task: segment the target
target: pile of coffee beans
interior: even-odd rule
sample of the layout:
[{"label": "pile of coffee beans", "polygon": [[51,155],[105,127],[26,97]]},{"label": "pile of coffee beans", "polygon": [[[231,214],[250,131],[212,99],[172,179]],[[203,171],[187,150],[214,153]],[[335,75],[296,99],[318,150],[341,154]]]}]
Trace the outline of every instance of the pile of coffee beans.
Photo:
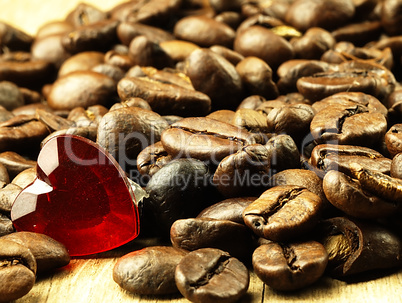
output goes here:
[{"label": "pile of coffee beans", "polygon": [[25,295],[34,285],[36,271],[63,266],[70,260],[66,251],[38,235],[15,233],[10,217],[11,206],[18,193],[35,178],[36,159],[41,147],[48,139],[61,134],[72,134],[89,138],[107,150],[119,163],[129,178],[143,187],[148,195],[141,203],[141,237],[158,237],[163,245],[132,252],[118,260],[112,277],[124,290],[141,295],[160,295],[179,292],[191,302],[235,302],[248,291],[250,270],[273,290],[290,291],[308,287],[325,275],[339,280],[375,272],[383,275],[402,267],[402,16],[402,0],[131,0],[105,11],[87,4],[79,4],[65,19],[44,24],[33,37],[8,24],[0,22],[0,299],[11,300]]}]

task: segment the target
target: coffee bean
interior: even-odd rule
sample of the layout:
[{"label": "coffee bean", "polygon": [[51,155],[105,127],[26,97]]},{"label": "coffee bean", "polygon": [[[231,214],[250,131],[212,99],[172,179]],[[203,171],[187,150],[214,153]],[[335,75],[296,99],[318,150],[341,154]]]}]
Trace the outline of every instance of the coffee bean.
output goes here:
[{"label": "coffee bean", "polygon": [[233,124],[233,120],[235,115],[235,112],[231,110],[217,110],[207,115],[206,118],[214,119],[216,120],[230,124]]},{"label": "coffee bean", "polygon": [[[9,217],[1,213],[0,214],[0,237],[2,237],[4,236],[15,232],[12,221],[11,220]],[[1,208],[0,210],[1,212]]]},{"label": "coffee bean", "polygon": [[0,243],[0,302],[8,302],[22,297],[28,293],[32,288],[35,282],[36,266],[35,258],[28,248],[12,241],[1,238]]},{"label": "coffee bean", "polygon": [[37,270],[38,274],[51,270],[65,266],[70,263],[70,257],[67,250],[64,245],[57,241],[43,234],[36,233],[30,232],[22,232],[17,232],[7,235],[2,238],[3,239],[17,243],[29,248],[29,249],[35,258],[37,265]]},{"label": "coffee bean", "polygon": [[11,82],[5,81],[1,81],[0,84],[0,105],[4,107],[6,109],[11,111],[12,110],[23,105],[24,105],[24,98],[18,87],[18,86]]},{"label": "coffee bean", "polygon": [[332,32],[332,36],[334,37],[336,41],[347,41],[351,42],[356,45],[363,45],[373,40],[377,40],[381,33],[381,23],[378,21],[365,21],[360,23],[354,23],[343,26],[339,28]]},{"label": "coffee bean", "polygon": [[395,124],[389,129],[385,135],[385,142],[387,146],[388,151],[390,152],[391,157],[393,157],[397,154],[401,152],[402,152],[402,124]]},{"label": "coffee bean", "polygon": [[10,180],[8,172],[6,167],[0,162],[0,182],[6,183],[6,184],[10,182]]},{"label": "coffee bean", "polygon": [[173,159],[172,156],[167,153],[163,147],[162,143],[160,141],[156,143],[151,145],[150,145],[145,148],[138,154],[137,161],[137,166],[138,170],[142,175],[146,175],[151,177],[153,175]]},{"label": "coffee bean", "polygon": [[245,209],[243,213],[243,218],[247,226],[252,229],[256,235],[275,241],[286,241],[299,236],[312,229],[317,223],[320,217],[320,213],[322,206],[322,200],[315,194],[302,187],[287,185],[273,187],[266,191],[256,200]]},{"label": "coffee bean", "polygon": [[115,265],[113,271],[113,279],[122,288],[130,292],[143,295],[157,295],[177,293],[178,291],[175,281],[175,271],[176,267],[186,253],[186,251],[166,246],[152,246],[129,253],[120,258]]},{"label": "coffee bean", "polygon": [[83,3],[79,3],[73,10],[69,12],[65,19],[75,27],[78,27],[95,23],[107,19],[107,14],[94,6],[90,4]]},{"label": "coffee bean", "polygon": [[328,255],[323,245],[315,241],[309,241],[307,242],[299,242],[287,244],[275,243],[274,242],[260,246],[253,252],[252,259],[253,269],[259,278],[270,287],[276,290],[287,291],[303,288],[312,284],[318,280],[324,273],[328,260]]},{"label": "coffee bean", "polygon": [[39,39],[36,39],[32,46],[31,52],[34,59],[38,59],[43,60],[50,62],[57,68],[61,66],[65,60],[69,58],[71,55],[64,47],[62,44],[62,40],[65,33],[49,35]]},{"label": "coffee bean", "polygon": [[43,24],[39,27],[36,33],[35,39],[38,40],[45,37],[55,35],[61,34],[65,34],[72,31],[74,29],[74,25],[66,21],[62,20],[56,20],[54,21],[50,21]]},{"label": "coffee bean", "polygon": [[159,45],[169,56],[171,58],[176,62],[183,61],[195,50],[200,48],[199,46],[193,43],[188,41],[176,40],[171,39],[166,41],[161,41]]},{"label": "coffee bean", "polygon": [[228,61],[235,66],[242,60],[244,59],[244,56],[234,51],[230,48],[224,46],[218,45],[214,45],[209,48],[209,49],[214,52],[220,55],[226,59]]},{"label": "coffee bean", "polygon": [[11,183],[0,189],[0,212],[2,213],[9,214],[13,203],[18,194],[22,191],[22,188],[15,184]]},{"label": "coffee bean", "polygon": [[94,51],[87,51],[89,52],[84,52],[76,54],[64,61],[59,70],[58,74],[59,78],[69,73],[77,71],[87,71],[100,64],[104,63],[104,55],[102,52]]},{"label": "coffee bean", "polygon": [[16,50],[25,51],[29,51],[33,40],[31,36],[24,32],[11,25],[4,22],[0,22],[0,49],[6,47],[13,51],[18,51]]},{"label": "coffee bean", "polygon": [[393,157],[391,164],[390,174],[392,177],[402,179],[402,153],[399,153]]},{"label": "coffee bean", "polygon": [[306,31],[302,37],[298,38],[294,38],[290,41],[294,50],[296,58],[309,59],[320,59],[323,54],[328,50],[332,49],[335,45],[336,41],[331,33],[322,28],[318,27],[311,27]]},{"label": "coffee bean", "polygon": [[247,268],[238,260],[232,257],[227,253],[218,249],[208,248],[204,248],[189,253],[181,260],[177,266],[175,274],[176,285],[181,293],[189,300],[193,302],[201,302],[205,303],[214,302],[235,302],[243,296],[247,291],[249,284],[249,274]]},{"label": "coffee bean", "polygon": [[192,218],[176,220],[172,225],[170,231],[170,239],[174,247],[192,251],[202,248],[217,248],[227,252],[232,256],[244,260],[248,260],[252,250],[252,238],[249,229],[243,224],[236,223],[228,220],[223,220],[208,218]]}]

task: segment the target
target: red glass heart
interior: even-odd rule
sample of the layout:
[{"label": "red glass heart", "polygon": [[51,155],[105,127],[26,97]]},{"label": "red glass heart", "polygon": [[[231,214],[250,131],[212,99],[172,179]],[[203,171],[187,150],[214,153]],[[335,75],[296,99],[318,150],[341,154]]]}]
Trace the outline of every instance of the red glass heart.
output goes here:
[{"label": "red glass heart", "polygon": [[86,138],[68,135],[62,135],[51,139],[45,144],[38,155],[37,166],[37,178],[18,195],[13,204],[11,212],[11,217],[17,231],[30,231],[45,234],[64,244],[68,250],[71,256],[87,255],[106,251],[122,245],[134,239],[139,234],[139,217],[134,195],[123,170],[111,155],[102,148]]}]

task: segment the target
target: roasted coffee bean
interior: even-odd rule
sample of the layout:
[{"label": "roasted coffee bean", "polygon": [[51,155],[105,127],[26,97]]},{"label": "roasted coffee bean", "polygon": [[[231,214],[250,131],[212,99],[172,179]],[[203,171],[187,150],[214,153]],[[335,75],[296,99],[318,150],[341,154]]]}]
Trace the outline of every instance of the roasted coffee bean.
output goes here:
[{"label": "roasted coffee bean", "polygon": [[273,70],[277,69],[279,65],[288,60],[293,59],[294,53],[292,46],[287,40],[277,35],[269,29],[256,25],[239,32],[239,30],[234,42],[234,50],[246,57],[251,56],[257,57],[265,61]]},{"label": "roasted coffee bean", "polygon": [[402,124],[395,124],[389,129],[385,135],[385,142],[388,150],[391,156],[392,157],[401,152],[402,152]]},{"label": "roasted coffee bean", "polygon": [[11,25],[4,22],[0,22],[0,49],[7,48],[13,51],[29,51],[33,40],[31,36],[24,32],[18,29]]},{"label": "roasted coffee bean", "polygon": [[385,157],[380,153],[372,149],[360,146],[326,144],[322,144],[315,147],[311,153],[311,157],[309,161],[312,166],[321,170],[324,174],[331,170],[336,170],[350,175],[350,164],[354,162],[360,164],[365,167],[388,174],[390,173],[391,159]]},{"label": "roasted coffee bean", "polygon": [[169,126],[166,121],[158,113],[137,107],[124,107],[109,112],[103,116],[99,123],[97,137],[97,143],[103,147],[112,154],[124,169],[128,170],[135,165],[135,160],[142,149],[154,142],[160,141],[161,132]]},{"label": "roasted coffee bean", "polygon": [[6,184],[10,182],[10,180],[8,172],[6,167],[0,162],[0,182],[2,182]]},{"label": "roasted coffee bean", "polygon": [[209,48],[209,49],[225,58],[228,61],[235,66],[242,60],[245,59],[243,58],[245,57],[229,48],[219,45],[214,45]]},{"label": "roasted coffee bean", "polygon": [[16,61],[6,61],[0,62],[0,81],[9,81],[14,83],[19,86],[36,89],[40,88],[42,86],[53,78],[54,71],[54,67],[50,62],[43,60],[34,60],[30,61],[24,61],[20,62]]},{"label": "roasted coffee bean", "polygon": [[383,2],[381,12],[381,24],[387,33],[392,36],[400,35],[402,34],[401,27],[402,23],[402,19],[399,13],[402,8],[402,2],[398,0],[387,0]]},{"label": "roasted coffee bean", "polygon": [[216,120],[230,124],[233,124],[233,120],[235,115],[235,112],[231,110],[217,110],[207,115],[206,118],[214,119]]},{"label": "roasted coffee bean", "polygon": [[151,145],[150,145],[145,148],[138,154],[137,161],[137,169],[141,175],[152,176],[164,166],[172,160],[173,160],[173,157],[167,153],[163,147],[162,143],[160,141],[156,143]]},{"label": "roasted coffee bean", "polygon": [[147,101],[155,112],[163,115],[174,114],[184,116],[205,115],[210,111],[211,105],[211,100],[207,95],[197,91],[187,89],[171,84],[167,84],[157,81],[145,78],[129,78],[125,77],[119,82],[117,88],[119,96],[123,100],[133,97],[138,97]]},{"label": "roasted coffee bean", "polygon": [[0,302],[8,302],[22,297],[28,293],[32,288],[35,282],[36,266],[36,262],[34,257],[30,250],[26,247],[17,243],[1,238],[0,241],[0,297]]},{"label": "roasted coffee bean", "polygon": [[256,197],[237,197],[235,198],[229,198],[214,204],[206,208],[199,213],[196,218],[206,218],[222,220],[228,220],[237,223],[244,224],[244,221],[242,215],[244,209],[250,204],[258,198]]},{"label": "roasted coffee bean", "polygon": [[241,102],[237,108],[238,109],[245,108],[252,109],[256,110],[266,99],[261,96],[255,95],[253,95],[246,98]]},{"label": "roasted coffee bean", "polygon": [[33,59],[38,59],[47,61],[52,63],[56,68],[60,68],[63,62],[72,55],[66,50],[62,44],[62,40],[65,33],[49,35],[39,39],[36,39],[32,46],[31,51]]},{"label": "roasted coffee bean", "polygon": [[[44,98],[39,92],[26,88],[20,87],[19,89],[24,99],[24,103],[28,105],[35,104],[40,105]],[[47,105],[42,103],[43,107],[47,107]]]},{"label": "roasted coffee bean", "polygon": [[38,121],[36,117],[31,115],[20,115],[14,117],[7,121],[0,123],[0,151],[22,151],[27,152],[26,150],[27,146],[30,146],[32,152],[37,152],[37,147],[39,142],[45,138],[49,133],[49,131],[44,123]]},{"label": "roasted coffee bean", "polygon": [[[13,224],[10,218],[7,216],[1,213],[0,214],[0,237],[2,237],[9,234],[14,233],[15,231]],[[1,212],[1,208],[0,210]]]},{"label": "roasted coffee bean", "polygon": [[39,121],[43,122],[51,131],[59,130],[69,128],[75,126],[74,122],[67,119],[59,116],[51,112],[45,110],[39,109],[36,110],[36,115]]},{"label": "roasted coffee bean", "polygon": [[152,216],[149,220],[153,226],[148,227],[152,230],[158,230],[161,237],[169,237],[170,227],[176,220],[184,218],[194,217],[202,210],[214,202],[210,195],[212,190],[209,184],[209,168],[201,161],[193,159],[175,159],[168,163],[155,173],[149,181],[145,189],[150,196],[144,199],[144,213],[148,213]]},{"label": "roasted coffee bean", "polygon": [[147,67],[142,67],[141,69],[145,74],[149,78],[156,81],[168,84],[173,84],[193,91],[194,89],[190,79],[186,75],[180,71],[176,69],[166,67],[162,70],[158,70],[153,67]]},{"label": "roasted coffee bean", "polygon": [[359,46],[368,43],[373,40],[377,40],[381,33],[382,28],[381,27],[381,23],[378,21],[366,21],[359,23],[354,23],[350,24],[340,27],[331,33],[333,37],[334,37],[336,41],[347,41],[351,42],[355,45]]},{"label": "roasted coffee bean", "polygon": [[59,78],[69,73],[77,71],[87,71],[100,64],[104,64],[104,54],[100,52],[94,51],[87,51],[89,52],[84,52],[76,54],[64,61],[59,70],[58,74]]},{"label": "roasted coffee bean", "polygon": [[24,188],[33,182],[37,176],[36,173],[36,167],[32,167],[25,170],[18,174],[11,182],[16,185],[22,188]]},{"label": "roasted coffee bean", "polygon": [[243,224],[236,223],[232,221],[207,218],[195,218],[181,219],[177,220],[172,224],[170,232],[170,239],[174,247],[192,251],[202,248],[217,248],[227,252],[232,256],[242,260],[248,260],[251,254],[252,248],[252,236],[250,230]]},{"label": "roasted coffee bean", "polygon": [[125,73],[121,68],[114,65],[108,64],[98,64],[90,70],[98,73],[103,74],[113,79],[116,83],[122,79],[125,75]]},{"label": "roasted coffee bean", "polygon": [[369,112],[378,112],[384,115],[384,117],[387,117],[388,113],[387,109],[378,99],[373,96],[359,92],[341,92],[330,96],[312,104],[312,106],[317,113],[328,106],[337,105],[353,106],[360,105],[366,106]]},{"label": "roasted coffee bean", "polygon": [[110,109],[110,111],[115,110],[120,108],[129,107],[138,107],[149,110],[152,110],[148,102],[143,99],[139,98],[129,98],[124,101],[119,103],[115,103]]},{"label": "roasted coffee bean", "polygon": [[119,68],[123,71],[126,71],[130,69],[133,65],[133,63],[131,59],[128,55],[128,47],[126,52],[120,53],[114,50],[111,50],[106,53],[104,59],[106,64],[108,64]]},{"label": "roasted coffee bean", "polygon": [[162,116],[168,123],[170,125],[171,125],[183,119],[183,117],[175,115],[166,115]]},{"label": "roasted coffee bean", "polygon": [[138,36],[143,36],[147,37],[150,41],[154,41],[156,43],[160,43],[166,41],[174,40],[174,36],[168,32],[159,28],[140,23],[122,22],[117,26],[117,34],[119,39],[123,44],[128,46],[133,39]]},{"label": "roasted coffee bean", "polygon": [[289,60],[280,65],[277,71],[280,78],[277,84],[279,90],[284,93],[290,92],[297,91],[297,80],[302,77],[311,76],[317,73],[328,71],[330,69],[330,65],[326,62],[315,60],[310,60],[292,59],[294,60]]},{"label": "roasted coffee bean", "polygon": [[380,172],[369,169],[364,167],[357,163],[351,163],[350,168],[352,176],[358,180],[362,186],[362,188],[382,198],[398,204],[402,201],[402,180],[395,178],[391,177]]},{"label": "roasted coffee bean", "polygon": [[38,274],[51,270],[65,266],[70,263],[70,257],[67,250],[64,245],[57,241],[43,234],[36,233],[30,232],[21,232],[23,231],[10,234],[2,238],[22,245],[28,248],[31,252],[35,258],[37,265],[37,270]]},{"label": "roasted coffee bean", "polygon": [[315,241],[310,241],[306,242],[299,242],[286,244],[276,243],[273,242],[259,246],[254,252],[252,256],[252,262],[254,271],[261,280],[270,287],[276,290],[289,291],[303,288],[312,284],[318,280],[324,273],[328,262],[328,255],[323,245]]},{"label": "roasted coffee bean", "polygon": [[359,218],[368,218],[375,219],[389,216],[395,213],[399,206],[396,200],[387,200],[367,189],[357,180],[345,175],[346,174],[333,170],[326,174],[323,180],[323,188],[326,196],[330,203],[348,215]]},{"label": "roasted coffee bean", "polygon": [[236,69],[240,76],[242,80],[249,95],[259,95],[267,99],[275,99],[279,94],[278,88],[272,79],[272,70],[268,64],[264,61],[256,57],[247,57],[236,65]]},{"label": "roasted coffee bean", "polygon": [[188,41],[176,40],[170,39],[172,40],[162,41],[159,44],[160,46],[169,56],[171,58],[176,62],[183,61],[195,50],[200,48],[199,46],[193,43]]},{"label": "roasted coffee bean", "polygon": [[57,20],[53,21],[50,21],[45,23],[39,27],[36,33],[35,40],[38,40],[48,36],[56,35],[65,34],[74,30],[74,25],[66,21],[62,20]]},{"label": "roasted coffee bean", "polygon": [[242,80],[235,67],[228,61],[221,56],[210,50],[206,49],[199,49],[192,52],[186,61],[186,75],[190,78],[194,88],[199,91],[207,95],[211,98],[213,109],[235,109],[242,99],[243,91]]},{"label": "roasted coffee bean", "polygon": [[216,20],[202,16],[190,16],[181,19],[175,24],[173,32],[176,38],[192,42],[202,47],[209,47],[215,45],[220,45],[232,48],[236,32],[229,26],[224,23],[216,21]]},{"label": "roasted coffee bean", "polygon": [[269,139],[265,145],[268,149],[272,151],[271,166],[271,176],[277,172],[287,169],[294,168],[301,168],[300,159],[300,155],[296,144],[294,140],[288,135],[282,134],[284,135],[276,135]]},{"label": "roasted coffee bean", "polygon": [[116,20],[109,19],[111,20],[105,20],[90,24],[85,25],[77,28],[71,32],[64,35],[61,39],[61,43],[64,48],[70,53],[75,53],[87,51],[100,50],[107,50],[114,44],[118,42],[117,37],[116,30],[119,22]]},{"label": "roasted coffee bean", "polygon": [[159,69],[162,69],[166,67],[173,67],[173,60],[169,56],[159,45],[159,44],[149,39],[145,36],[137,36],[130,42],[129,47],[129,55],[134,65],[145,66],[152,66]]},{"label": "roasted coffee bean", "polygon": [[178,288],[182,295],[192,302],[206,303],[213,302],[224,302],[226,303],[238,301],[247,291],[249,284],[249,275],[248,270],[243,263],[231,256],[227,253],[218,249],[208,248],[204,248],[189,253],[178,263],[175,273],[175,280]]},{"label": "roasted coffee bean", "polygon": [[281,242],[296,238],[301,235],[311,230],[317,223],[320,218],[322,206],[322,200],[315,194],[303,187],[287,185],[273,187],[267,190],[256,200],[245,209],[243,213],[243,218],[246,225],[253,230],[256,235],[275,241]]},{"label": "roasted coffee bean", "polygon": [[0,122],[3,122],[8,120],[12,118],[13,116],[14,118],[14,114],[11,112],[7,110],[2,106],[0,106]]},{"label": "roasted coffee bean", "polygon": [[177,293],[178,291],[175,281],[175,271],[176,267],[186,253],[186,251],[166,246],[151,246],[127,254],[120,258],[115,265],[113,271],[113,279],[120,287],[132,293],[144,295],[157,295]]},{"label": "roasted coffee bean", "polygon": [[332,105],[329,107],[325,108],[316,114],[313,118],[310,125],[310,130],[313,137],[317,143],[322,144],[327,142],[340,144],[373,147],[377,145],[386,133],[387,127],[387,122],[385,117],[381,114],[377,112],[369,112],[367,107],[360,105],[351,106],[337,105]]},{"label": "roasted coffee bean", "polygon": [[314,59],[318,60],[327,50],[332,49],[335,45],[336,41],[331,33],[322,28],[316,27],[311,27],[306,31],[302,37],[298,38],[294,38],[290,41],[294,50],[296,58],[309,59]]},{"label": "roasted coffee bean", "polygon": [[196,117],[192,118],[186,118],[175,123],[162,133],[161,140],[166,151],[171,155],[175,157],[188,157],[208,161],[218,162],[228,155],[233,153],[242,148],[246,145],[255,143],[254,139],[249,132],[233,125],[209,118]]},{"label": "roasted coffee bean", "polygon": [[79,27],[99,22],[105,20],[107,17],[107,13],[100,10],[94,6],[90,4],[83,3],[79,3],[72,11],[68,13],[65,20],[70,23],[75,27]]},{"label": "roasted coffee bean", "polygon": [[289,185],[294,185],[304,187],[308,189],[311,192],[319,196],[321,199],[325,208],[328,206],[328,201],[325,195],[323,188],[323,182],[321,178],[314,172],[310,170],[300,169],[288,169],[278,172],[272,176],[269,182],[270,186]]},{"label": "roasted coffee bean", "polygon": [[24,98],[18,87],[18,86],[11,82],[7,81],[1,81],[0,84],[0,106],[4,107],[6,109],[11,111],[23,105],[24,105]]},{"label": "roasted coffee bean", "polygon": [[18,194],[21,192],[22,188],[15,184],[11,183],[0,189],[0,212],[2,213],[9,214],[13,203]]},{"label": "roasted coffee bean", "polygon": [[[48,103],[53,109],[60,110],[69,110],[80,106],[85,108],[96,104],[107,105],[115,95],[116,89],[116,83],[109,77],[99,73],[88,71],[76,71],[59,78],[55,82],[52,87],[48,97]],[[85,86],[81,85],[85,82]]]},{"label": "roasted coffee bean", "polygon": [[248,194],[255,195],[260,195],[267,187],[270,175],[271,161],[274,151],[267,147],[260,144],[252,144],[244,147],[235,153],[227,156],[220,162],[213,176],[213,181],[219,192],[225,197],[235,197]]},{"label": "roasted coffee bean", "polygon": [[[351,0],[299,0],[291,4],[286,14],[285,20],[291,25],[302,31],[305,31],[312,27],[321,27],[325,29],[332,29],[340,26],[351,20],[355,12],[354,2]],[[322,12],[332,12],[329,14],[325,14]]]},{"label": "roasted coffee bean", "polygon": [[395,178],[397,178],[402,179],[402,153],[398,153],[400,154],[395,155],[392,160],[391,165],[390,175]]},{"label": "roasted coffee bean", "polygon": [[317,228],[320,232],[319,241],[323,244],[329,255],[327,271],[332,277],[340,278],[364,272],[401,266],[401,261],[402,243],[400,238],[387,228],[375,222],[353,220],[343,217],[337,217],[323,220]]},{"label": "roasted coffee bean", "polygon": [[251,109],[246,109],[242,108],[244,109],[239,109],[235,112],[231,122],[231,124],[245,129],[253,133],[268,133],[270,130],[266,117],[261,113],[255,110]]}]

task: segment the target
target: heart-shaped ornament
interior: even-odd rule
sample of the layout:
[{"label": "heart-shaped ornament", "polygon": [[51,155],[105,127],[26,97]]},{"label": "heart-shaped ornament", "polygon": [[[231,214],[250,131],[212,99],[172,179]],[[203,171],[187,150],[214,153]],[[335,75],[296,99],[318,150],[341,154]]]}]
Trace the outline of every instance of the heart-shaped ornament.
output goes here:
[{"label": "heart-shaped ornament", "polygon": [[139,220],[138,209],[135,203],[135,197],[130,184],[124,172],[114,158],[105,150],[93,142],[85,138],[71,135],[61,135],[51,139],[42,147],[37,160],[37,178],[16,197],[11,210],[11,218],[17,231],[30,231],[45,234],[64,244],[72,257],[93,254],[109,250],[122,245],[134,239],[139,234]]}]

